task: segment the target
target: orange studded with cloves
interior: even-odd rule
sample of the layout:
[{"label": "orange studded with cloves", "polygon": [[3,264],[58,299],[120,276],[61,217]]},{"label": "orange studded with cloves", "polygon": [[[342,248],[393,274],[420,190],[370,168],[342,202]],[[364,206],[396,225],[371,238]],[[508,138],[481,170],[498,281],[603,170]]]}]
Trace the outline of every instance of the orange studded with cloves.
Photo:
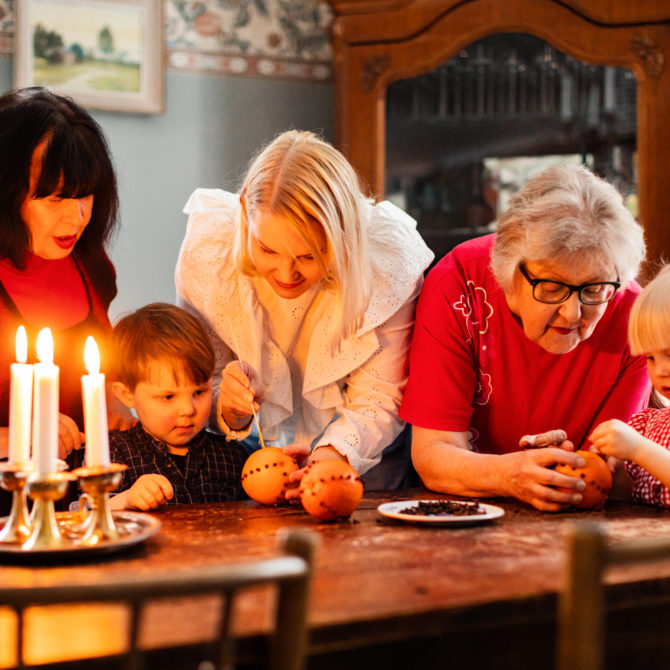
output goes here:
[{"label": "orange studded with cloves", "polygon": [[357,507],[363,495],[363,484],[356,470],[346,462],[337,460],[324,460],[310,465],[302,478],[300,485],[300,499],[305,510],[312,516],[320,520],[331,520],[349,517]]},{"label": "orange studded with cloves", "polygon": [[587,509],[596,507],[604,503],[612,486],[612,474],[608,465],[600,455],[591,451],[580,450],[575,453],[585,458],[586,464],[583,468],[574,468],[565,464],[558,464],[554,471],[571,476],[581,478],[587,486],[582,493],[582,502],[575,506],[581,509]]},{"label": "orange studded with cloves", "polygon": [[253,452],[247,459],[243,467],[241,481],[244,490],[250,498],[260,503],[269,505],[282,503],[286,501],[286,492],[291,486],[289,479],[290,474],[298,469],[297,462],[277,447],[266,447]]}]

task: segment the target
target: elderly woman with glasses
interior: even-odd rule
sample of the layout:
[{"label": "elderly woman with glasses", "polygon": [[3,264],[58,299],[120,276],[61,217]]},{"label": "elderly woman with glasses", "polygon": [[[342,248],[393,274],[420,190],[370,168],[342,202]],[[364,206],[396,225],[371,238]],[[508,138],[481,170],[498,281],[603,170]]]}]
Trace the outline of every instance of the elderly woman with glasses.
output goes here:
[{"label": "elderly woman with glasses", "polygon": [[[632,356],[627,343],[628,314],[641,287],[634,281],[645,252],[642,230],[625,208],[617,190],[581,166],[556,165],[534,177],[511,202],[509,210],[499,220],[496,234],[465,242],[446,255],[429,274],[420,295],[410,358],[410,374],[399,416],[413,425],[412,456],[416,470],[428,489],[465,496],[505,496],[518,498],[542,510],[556,511],[581,501],[582,480],[557,473],[552,467],[560,463],[578,467],[584,462],[573,450],[588,447],[587,435],[602,421],[613,418],[625,420],[647,404],[650,390],[643,358]],[[534,437],[557,429],[556,439],[534,441]]]}]

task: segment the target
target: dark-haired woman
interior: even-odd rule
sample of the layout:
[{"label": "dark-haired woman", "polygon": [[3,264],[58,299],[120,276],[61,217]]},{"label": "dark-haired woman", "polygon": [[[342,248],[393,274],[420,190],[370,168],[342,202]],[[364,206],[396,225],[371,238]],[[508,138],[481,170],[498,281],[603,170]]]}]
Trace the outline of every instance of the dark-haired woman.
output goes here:
[{"label": "dark-haired woman", "polygon": [[85,110],[68,98],[56,95],[43,88],[36,87],[12,91],[0,97],[0,458],[7,456],[10,363],[14,360],[16,331],[19,325],[25,325],[29,336],[29,359],[34,359],[37,332],[48,325],[54,337],[54,362],[60,366],[59,451],[61,456],[82,444],[81,375],[85,372],[83,356],[85,337],[93,334],[104,352],[104,341],[111,328],[106,311],[116,293],[115,270],[105,251],[105,246],[117,223],[118,200],[116,178],[108,147],[100,127]]}]

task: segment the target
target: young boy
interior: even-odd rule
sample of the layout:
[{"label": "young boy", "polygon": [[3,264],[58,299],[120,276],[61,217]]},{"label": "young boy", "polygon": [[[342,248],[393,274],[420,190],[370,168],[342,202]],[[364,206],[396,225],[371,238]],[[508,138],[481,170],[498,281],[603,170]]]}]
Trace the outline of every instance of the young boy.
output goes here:
[{"label": "young boy", "polygon": [[123,318],[115,327],[112,336],[114,376],[113,391],[126,406],[136,411],[139,421],[131,430],[110,432],[110,461],[128,465],[119,488],[120,492],[111,498],[111,509],[129,508],[147,510],[168,503],[204,503],[234,500],[242,497],[241,476],[245,455],[240,444],[205,430],[210,416],[212,400],[212,377],[215,365],[215,355],[206,332],[196,318],[181,308],[166,303],[152,303]]}]

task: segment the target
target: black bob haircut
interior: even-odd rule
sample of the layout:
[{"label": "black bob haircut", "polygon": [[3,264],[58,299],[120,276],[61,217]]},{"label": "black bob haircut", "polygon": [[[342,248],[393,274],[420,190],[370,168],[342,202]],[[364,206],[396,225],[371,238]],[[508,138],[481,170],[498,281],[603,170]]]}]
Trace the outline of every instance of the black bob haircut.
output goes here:
[{"label": "black bob haircut", "polygon": [[94,200],[91,219],[76,246],[77,255],[84,258],[90,252],[106,245],[116,228],[119,204],[116,177],[107,143],[101,128],[89,113],[68,97],[58,95],[43,87],[31,87],[12,91],[0,96],[0,257],[10,259],[18,269],[22,269],[26,253],[31,249],[30,233],[21,216],[21,206],[29,194],[31,161],[36,147],[45,139],[48,143],[43,158],[41,173],[33,196],[39,198],[53,194],[65,198],[78,198],[93,194]]}]

